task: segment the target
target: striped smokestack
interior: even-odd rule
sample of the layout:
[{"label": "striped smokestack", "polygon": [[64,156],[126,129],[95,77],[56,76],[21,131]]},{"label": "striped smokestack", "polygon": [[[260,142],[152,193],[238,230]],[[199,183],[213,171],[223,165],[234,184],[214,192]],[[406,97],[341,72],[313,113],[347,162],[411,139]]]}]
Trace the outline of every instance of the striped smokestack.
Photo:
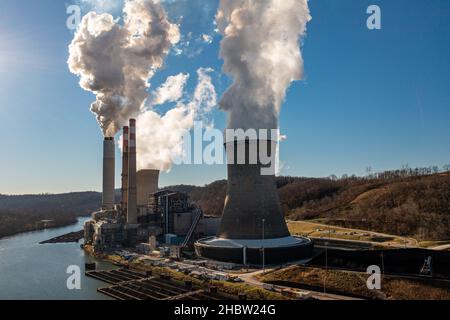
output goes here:
[{"label": "striped smokestack", "polygon": [[129,129],[129,160],[128,183],[128,199],[127,222],[129,224],[137,224],[137,192],[136,163],[136,120],[131,118]]},{"label": "striped smokestack", "polygon": [[121,201],[122,209],[125,214],[127,212],[128,200],[128,181],[129,159],[129,128],[130,127],[126,126],[123,129],[123,143],[122,170],[122,180]]},{"label": "striped smokestack", "polygon": [[104,141],[103,150],[103,192],[102,209],[109,210],[114,208],[115,200],[115,145],[114,138],[110,137],[106,137]]}]

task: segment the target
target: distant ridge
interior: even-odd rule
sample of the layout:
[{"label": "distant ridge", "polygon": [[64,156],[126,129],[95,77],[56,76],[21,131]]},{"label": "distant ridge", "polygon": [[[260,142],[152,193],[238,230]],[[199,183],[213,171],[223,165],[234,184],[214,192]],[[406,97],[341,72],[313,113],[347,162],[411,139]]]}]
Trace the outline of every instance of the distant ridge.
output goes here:
[{"label": "distant ridge", "polygon": [[[38,230],[47,227],[57,227],[69,225],[75,223],[77,218],[81,216],[88,216],[91,212],[101,207],[101,194],[94,192],[77,192],[71,193],[51,195],[52,194],[32,195],[14,195],[12,196],[0,195],[0,238],[23,232]],[[49,220],[50,222],[43,224],[41,220]]]},{"label": "distant ridge", "polygon": [[[428,240],[450,240],[450,172],[446,171],[441,172],[435,167],[430,168],[404,169],[373,174],[363,177],[349,176],[322,178],[277,177],[278,190],[285,215],[292,220],[312,220],[339,226],[362,229],[405,236]],[[36,222],[43,220],[55,220],[57,225],[64,225],[75,221],[76,217],[87,216],[93,211],[101,207],[101,193],[95,192],[73,192],[75,193],[10,196],[0,195],[0,237],[24,231],[34,230]],[[221,216],[223,208],[227,185],[226,180],[219,180],[202,187],[189,185],[174,185],[165,188],[187,193],[194,202],[200,206],[206,215]],[[117,201],[121,190],[116,190]]]},{"label": "distant ridge", "polygon": [[[439,172],[434,168],[405,169],[385,172],[365,177],[317,178],[277,177],[279,195],[286,217],[292,220],[313,220],[334,225],[351,228],[359,228],[373,231],[413,237],[424,240],[450,240],[450,175],[449,171]],[[221,216],[226,194],[226,181],[222,180],[202,187],[188,186],[172,186],[171,189],[188,192],[192,200],[201,206],[206,215]]]}]

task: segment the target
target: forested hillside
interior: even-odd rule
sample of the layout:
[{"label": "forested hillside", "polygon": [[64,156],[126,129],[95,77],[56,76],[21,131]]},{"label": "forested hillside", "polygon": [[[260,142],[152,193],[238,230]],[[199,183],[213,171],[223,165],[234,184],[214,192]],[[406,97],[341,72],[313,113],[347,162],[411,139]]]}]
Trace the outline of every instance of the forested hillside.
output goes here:
[{"label": "forested hillside", "polygon": [[39,222],[43,220],[52,220],[51,226],[64,226],[76,222],[76,218],[83,215],[87,216],[94,210],[98,209],[101,205],[101,194],[93,192],[84,192],[82,193],[74,193],[55,195],[44,194],[42,195],[30,195],[12,196],[0,195],[0,238],[22,232],[31,231],[42,228],[42,226]]},{"label": "forested hillside", "polygon": [[[292,220],[314,220],[338,226],[363,229],[429,240],[450,240],[450,174],[447,167],[441,169],[432,167],[415,169],[405,168],[401,170],[383,172],[378,174],[371,174],[365,177],[350,176],[321,178],[277,177],[277,184],[281,202],[286,217]],[[57,225],[66,225],[75,221],[77,216],[87,215],[101,206],[101,194],[92,192],[55,195],[0,196],[0,237],[17,233],[36,229],[36,222],[43,220],[54,220]],[[227,184],[225,180],[220,180],[203,187],[185,185],[173,186],[168,188],[188,193],[192,201],[199,205],[207,215],[220,216],[223,208]]]},{"label": "forested hillside", "polygon": [[[436,167],[412,169],[406,168],[400,170],[383,172],[378,174],[372,174],[365,177],[345,176],[338,178],[334,176],[327,178],[307,178],[281,177],[277,178],[278,190],[285,215],[291,220],[317,220],[334,225],[416,237],[420,239],[439,240],[450,239],[450,176],[447,165],[443,171]],[[174,189],[185,191],[189,193],[192,200],[202,207],[206,214],[217,216],[221,215],[226,193],[226,181],[218,181],[204,187],[174,186]]]}]

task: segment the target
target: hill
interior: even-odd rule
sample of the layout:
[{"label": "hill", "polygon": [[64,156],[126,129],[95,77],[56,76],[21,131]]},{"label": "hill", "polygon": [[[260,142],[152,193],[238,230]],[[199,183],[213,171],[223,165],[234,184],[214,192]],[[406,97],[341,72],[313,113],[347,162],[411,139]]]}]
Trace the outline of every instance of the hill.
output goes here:
[{"label": "hill", "polygon": [[[349,228],[354,228],[412,237],[422,240],[450,240],[450,172],[441,172],[435,167],[430,168],[406,169],[384,172],[366,177],[344,176],[339,179],[335,177],[319,178],[277,177],[277,186],[284,213],[289,220],[305,220]],[[93,192],[48,195],[0,196],[0,237],[26,231],[35,230],[40,220],[54,220],[55,226],[66,225],[75,221],[77,216],[87,215],[101,206],[101,194]],[[184,185],[172,186],[168,188],[188,193],[192,201],[199,205],[207,215],[221,216],[226,194],[227,181],[219,180],[203,187]]]},{"label": "hill", "polygon": [[[354,177],[306,178],[284,177],[277,178],[278,190],[284,213],[289,220],[310,220],[350,228],[357,228],[379,232],[413,237],[423,240],[450,240],[450,173],[446,172],[440,173],[434,168],[424,168],[422,169],[405,169],[385,172],[367,177]],[[226,181],[218,181],[204,187],[173,186],[171,188],[189,193],[192,200],[202,207],[205,214],[216,216],[221,215],[226,193]]]},{"label": "hill", "polygon": [[[93,192],[84,192],[80,193],[73,193],[54,195],[47,194],[37,195],[28,195],[12,196],[0,195],[0,238],[16,234],[22,232],[37,230],[49,225],[55,227],[68,225],[76,222],[77,217],[85,215],[86,217],[94,210],[98,209],[101,205],[101,194]],[[51,220],[46,224],[41,224],[42,220]]]}]

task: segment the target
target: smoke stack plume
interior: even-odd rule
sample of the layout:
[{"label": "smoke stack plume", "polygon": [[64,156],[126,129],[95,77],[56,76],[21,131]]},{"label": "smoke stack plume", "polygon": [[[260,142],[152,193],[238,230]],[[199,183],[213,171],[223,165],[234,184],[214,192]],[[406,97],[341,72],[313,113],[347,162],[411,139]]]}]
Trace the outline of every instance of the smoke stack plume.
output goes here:
[{"label": "smoke stack plume", "polygon": [[128,184],[129,152],[129,128],[130,127],[126,126],[123,128],[122,147],[123,152],[122,161],[122,188],[121,192],[122,200],[121,198],[122,210],[127,213],[128,199]]},{"label": "smoke stack plume", "polygon": [[148,95],[149,79],[153,77],[155,71],[163,66],[164,60],[173,44],[179,43],[180,35],[178,26],[169,22],[166,12],[158,0],[127,0],[124,6],[122,24],[110,14],[98,14],[90,11],[82,20],[72,42],[69,47],[69,55],[68,64],[70,71],[80,77],[80,87],[96,94],[96,100],[91,106],[91,110],[95,115],[105,136],[114,136],[129,119],[139,114],[144,101]]},{"label": "smoke stack plume", "polygon": [[[210,113],[217,104],[217,94],[210,75],[215,70],[208,68],[199,68],[197,71],[198,81],[190,101],[178,100],[175,107],[167,111],[165,114],[161,115],[152,110],[146,110],[137,117],[137,125],[139,128],[137,135],[137,141],[145,141],[145,143],[139,143],[137,151],[138,156],[137,161],[137,169],[153,169],[161,171],[170,171],[174,159],[182,157],[185,151],[183,148],[183,136],[193,128],[195,119],[202,120],[208,122],[208,117]],[[178,83],[179,91],[183,93],[188,76],[176,76],[182,80]],[[165,100],[161,92],[166,91],[164,88],[171,85],[165,84],[155,91],[161,95],[157,99]]]},{"label": "smoke stack plume", "polygon": [[136,120],[131,118],[129,128],[129,156],[128,187],[128,201],[127,220],[128,224],[137,224],[137,194],[136,161]]},{"label": "smoke stack plume", "polygon": [[298,41],[305,35],[307,22],[311,20],[307,0],[221,0],[216,19],[219,30],[223,37],[220,54],[224,61],[223,70],[233,78],[234,82],[224,95],[220,103],[222,109],[229,112],[229,128],[234,129],[277,129],[279,125],[279,117],[281,106],[288,88],[293,81],[303,79],[303,60]]},{"label": "smoke stack plume", "polygon": [[104,141],[103,150],[103,195],[102,208],[108,210],[113,209],[115,202],[115,145],[114,138],[107,137]]}]

